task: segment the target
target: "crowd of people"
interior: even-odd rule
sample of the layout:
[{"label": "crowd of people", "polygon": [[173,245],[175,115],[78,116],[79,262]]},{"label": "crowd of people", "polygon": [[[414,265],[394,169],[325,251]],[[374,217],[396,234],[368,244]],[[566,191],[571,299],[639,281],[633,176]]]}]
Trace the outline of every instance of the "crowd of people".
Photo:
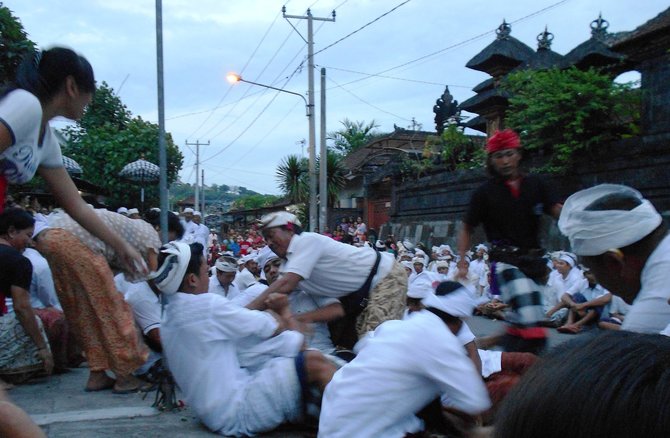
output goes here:
[{"label": "crowd of people", "polygon": [[[39,171],[63,209],[45,212],[9,206],[0,215],[0,435],[41,434],[26,414],[6,399],[5,390],[34,377],[87,363],[90,372],[84,390],[123,393],[152,390],[168,376],[175,381],[186,403],[208,429],[227,436],[251,436],[288,423],[309,423],[324,437],[418,437],[430,433],[454,436],[536,437],[541,436],[666,436],[670,426],[668,410],[670,375],[670,236],[660,214],[639,192],[626,186],[606,184],[575,192],[563,204],[543,178],[523,173],[520,138],[511,130],[497,132],[486,142],[487,164],[491,178],[474,192],[454,249],[446,243],[429,248],[417,242],[373,235],[361,218],[343,218],[334,231],[307,232],[294,214],[284,211],[269,213],[248,229],[218,233],[205,226],[200,211],[167,212],[168,242],[160,242],[161,212],[121,208],[114,212],[85,205],[62,165],[60,149],[47,122],[56,115],[79,119],[95,88],[92,69],[85,59],[69,49],[53,48],[23,61],[15,84],[0,96],[0,192],[4,198],[6,184],[25,183]],[[543,213],[554,217],[571,246],[551,252],[541,249],[539,219]],[[467,322],[476,313],[506,321],[501,334],[477,339]],[[583,337],[547,353],[547,329],[570,333],[607,333],[600,336]],[[471,238],[477,226],[483,225],[487,242],[474,245]]]}]

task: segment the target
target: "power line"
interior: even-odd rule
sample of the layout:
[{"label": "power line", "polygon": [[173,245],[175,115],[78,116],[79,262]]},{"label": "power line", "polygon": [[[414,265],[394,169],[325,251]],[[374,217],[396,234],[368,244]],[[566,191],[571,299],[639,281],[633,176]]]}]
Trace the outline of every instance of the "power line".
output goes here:
[{"label": "power line", "polygon": [[430,85],[434,85],[443,86],[447,85],[450,87],[462,88],[471,89],[472,86],[457,85],[451,84],[447,84],[435,82],[404,78],[378,74],[372,74],[353,70],[328,66],[319,66],[327,69],[328,70],[333,70],[340,71],[362,75],[370,77],[376,77],[396,80],[408,82],[419,83]]},{"label": "power line", "polygon": [[[213,155],[202,161],[203,163],[209,161],[222,153],[226,150],[231,146],[249,130],[270,106],[278,96],[281,92],[277,91],[271,100],[251,122],[245,127],[241,133],[237,136],[223,148],[219,151],[213,154]],[[292,76],[287,79],[285,84],[289,82]]]},{"label": "power line", "polygon": [[[389,72],[409,65],[437,55],[452,49],[465,45],[495,32],[495,29],[484,32],[460,42],[451,45],[444,48],[417,58],[378,72],[367,77],[357,79],[343,84],[344,86],[369,79],[378,75],[382,75]],[[571,0],[561,0],[551,5],[513,21],[509,24],[515,24],[542,13],[559,6]]]},{"label": "power line", "polygon": [[[280,13],[278,13],[273,20],[257,45],[247,60],[240,72],[241,73],[245,70],[263,43],[279,17]],[[214,113],[214,109],[212,111],[191,135],[188,136],[189,138],[194,136],[205,124],[211,117]],[[223,102],[230,92],[232,88],[231,84],[226,91],[224,95],[220,100],[215,108],[219,106]]]},{"label": "power line", "polygon": [[412,0],[406,0],[399,4],[390,10],[348,34],[325,47],[315,52],[314,55],[316,55],[322,52],[352,36],[367,27],[389,14],[406,4]]},{"label": "power line", "polygon": [[411,122],[413,120],[398,115],[385,110],[365,100],[359,96],[348,90],[339,84],[330,77],[326,76],[327,79],[335,84],[337,88],[340,88],[344,91],[351,95],[358,100],[365,104],[382,112],[403,120]]}]

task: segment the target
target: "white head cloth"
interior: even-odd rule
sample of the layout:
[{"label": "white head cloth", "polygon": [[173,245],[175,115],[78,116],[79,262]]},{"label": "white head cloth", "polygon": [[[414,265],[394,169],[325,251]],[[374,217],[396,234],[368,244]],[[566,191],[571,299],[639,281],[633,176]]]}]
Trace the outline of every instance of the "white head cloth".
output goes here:
[{"label": "white head cloth", "polygon": [[576,264],[576,259],[568,253],[564,252],[561,252],[561,253],[558,258],[558,259],[563,261],[570,265],[573,268]]},{"label": "white head cloth", "polygon": [[216,260],[215,264],[215,268],[219,271],[224,272],[237,272],[238,270],[237,263],[235,259],[227,256],[223,256]]},{"label": "white head cloth", "polygon": [[264,268],[264,267],[269,261],[280,258],[267,246],[266,246],[259,250],[256,260],[260,269],[262,273]]},{"label": "white head cloth", "polygon": [[122,214],[126,214],[128,213],[128,209],[125,207],[120,207],[117,209],[117,213]]},{"label": "white head cloth", "polygon": [[[630,245],[640,240],[649,234],[661,224],[662,218],[650,202],[642,197],[638,191],[627,186],[610,184],[603,184],[575,193],[567,199],[563,207],[558,223],[559,228],[563,234],[567,236],[575,253],[584,256],[594,256],[602,254],[611,249],[616,249]],[[615,194],[629,194],[643,202],[632,210],[585,211],[586,207],[605,196]]]},{"label": "white head cloth", "polygon": [[478,244],[475,248],[476,251],[483,250],[486,252],[488,252],[488,247],[486,245],[482,244]]},{"label": "white head cloth", "polygon": [[35,221],[34,226],[34,230],[32,236],[33,240],[40,233],[46,229],[50,228],[48,224],[47,217],[40,213],[36,213],[34,217]]},{"label": "white head cloth", "polygon": [[181,242],[173,241],[165,245],[161,252],[169,255],[156,272],[151,273],[148,278],[153,279],[155,284],[160,291],[167,295],[171,295],[177,293],[181,284],[187,269],[191,258],[191,250],[189,245]]},{"label": "white head cloth", "polygon": [[277,227],[292,224],[296,225],[301,226],[301,223],[295,215],[290,213],[286,211],[280,211],[276,212],[270,213],[264,216],[260,220],[260,228],[265,229]]},{"label": "white head cloth", "polygon": [[128,215],[135,214],[139,214],[139,210],[136,208],[132,208],[127,210]]},{"label": "white head cloth", "polygon": [[439,296],[431,293],[422,299],[424,306],[431,307],[441,310],[453,316],[463,318],[471,317],[476,306],[476,304],[468,290],[462,287],[446,295]]},{"label": "white head cloth", "polygon": [[413,264],[418,264],[425,265],[425,259],[422,257],[414,257],[412,261]]},{"label": "white head cloth", "polygon": [[411,270],[413,269],[413,263],[410,261],[404,260],[406,261],[401,261],[400,264],[404,267]]},{"label": "white head cloth", "polygon": [[420,299],[424,299],[426,296],[434,294],[434,289],[432,283],[428,277],[422,277],[418,277],[409,285],[407,293],[407,297],[411,298]]}]

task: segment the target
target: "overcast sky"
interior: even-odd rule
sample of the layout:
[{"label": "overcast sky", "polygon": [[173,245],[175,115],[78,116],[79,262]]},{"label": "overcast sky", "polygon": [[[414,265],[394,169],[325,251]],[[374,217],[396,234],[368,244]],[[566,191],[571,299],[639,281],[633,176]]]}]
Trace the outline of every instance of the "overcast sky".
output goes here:
[{"label": "overcast sky", "polygon": [[[306,57],[307,20],[290,20],[300,34],[281,15],[281,6],[286,4],[287,14],[303,15],[309,6],[314,17],[328,17],[336,7],[337,22],[314,22],[316,52],[315,65],[327,68],[327,131],[338,130],[342,119],[378,122],[380,132],[392,132],[393,126],[410,127],[414,118],[425,130],[434,131],[432,107],[447,85],[458,102],[473,96],[471,88],[489,76],[465,67],[466,62],[496,38],[494,32],[504,18],[512,24],[512,36],[536,49],[536,36],[547,26],[554,36],[552,49],[563,55],[590,36],[590,23],[601,13],[609,23],[609,32],[632,30],[668,7],[668,0],[469,0],[465,1],[435,0],[163,0],[163,12],[166,127],[185,156],[182,181],[195,182],[195,147],[187,148],[184,142],[211,142],[199,149],[206,184],[240,185],[262,193],[279,194],[274,177],[277,164],[288,154],[308,154],[300,142],[308,137],[308,125],[303,101],[298,97],[242,83],[231,85],[225,79],[227,72],[239,72],[246,79],[306,94],[308,81],[306,67],[298,68]],[[133,114],[157,123],[155,2],[151,0],[9,0],[4,2],[20,19],[31,40],[43,47],[66,45],[86,56],[94,67],[97,82],[105,81],[115,89]],[[386,13],[390,13],[330,48],[325,48],[333,43]],[[317,108],[320,96],[318,69],[315,75]],[[317,150],[319,128],[317,115]]]}]

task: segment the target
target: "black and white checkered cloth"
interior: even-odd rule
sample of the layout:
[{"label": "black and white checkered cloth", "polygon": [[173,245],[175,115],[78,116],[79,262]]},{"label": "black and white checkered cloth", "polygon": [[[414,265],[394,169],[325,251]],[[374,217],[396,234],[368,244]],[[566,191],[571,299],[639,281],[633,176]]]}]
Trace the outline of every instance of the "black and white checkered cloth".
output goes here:
[{"label": "black and white checkered cloth", "polygon": [[545,319],[543,307],[543,296],[541,291],[542,287],[532,280],[524,275],[517,267],[507,264],[498,262],[496,265],[496,277],[501,293],[501,297],[502,301],[510,306],[507,312],[506,317],[507,321],[514,325],[521,327],[530,327],[537,326],[539,321]]}]

